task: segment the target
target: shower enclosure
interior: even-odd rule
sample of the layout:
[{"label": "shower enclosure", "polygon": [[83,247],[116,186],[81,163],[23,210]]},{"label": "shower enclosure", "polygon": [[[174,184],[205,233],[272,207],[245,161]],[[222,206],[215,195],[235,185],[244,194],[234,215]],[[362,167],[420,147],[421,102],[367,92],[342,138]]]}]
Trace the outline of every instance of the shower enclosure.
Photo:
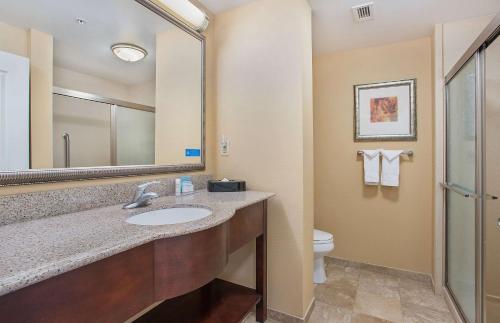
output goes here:
[{"label": "shower enclosure", "polygon": [[136,165],[150,165],[155,163],[155,108],[148,106],[125,101],[106,98],[87,93],[59,88],[55,88],[53,96],[53,159],[55,168],[111,166]]},{"label": "shower enclosure", "polygon": [[446,194],[445,241],[445,288],[465,322],[500,322],[500,199],[500,122],[500,36],[500,14],[492,22],[479,37],[468,51],[446,77],[446,181],[442,185]]}]

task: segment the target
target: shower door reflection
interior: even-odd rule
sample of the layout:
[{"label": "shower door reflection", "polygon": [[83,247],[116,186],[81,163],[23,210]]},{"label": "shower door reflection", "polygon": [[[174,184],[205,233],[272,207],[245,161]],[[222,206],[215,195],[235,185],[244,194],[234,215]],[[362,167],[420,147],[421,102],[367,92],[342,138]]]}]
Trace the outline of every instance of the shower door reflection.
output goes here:
[{"label": "shower door reflection", "polygon": [[149,165],[154,164],[155,158],[155,116],[154,112],[131,109],[114,105],[112,108],[112,115],[114,126],[112,133],[114,133],[114,146],[112,150],[113,154],[112,159],[113,165],[123,166],[124,165]]},{"label": "shower door reflection", "polygon": [[[55,168],[80,167],[111,166],[111,154],[110,150],[111,136],[111,130],[110,111],[109,104],[79,99],[72,97],[53,94],[53,163]],[[70,144],[69,151],[66,149],[65,134],[69,135],[69,140]],[[69,157],[70,165],[66,165],[65,160]]]},{"label": "shower door reflection", "polygon": [[109,103],[112,99],[103,98],[102,102],[98,101],[98,97],[87,93],[78,97],[69,94],[79,95],[84,92],[68,91],[67,95],[54,93],[53,98],[53,163],[55,168],[113,166],[140,165],[155,165],[155,107],[146,106],[132,103],[128,106]]}]

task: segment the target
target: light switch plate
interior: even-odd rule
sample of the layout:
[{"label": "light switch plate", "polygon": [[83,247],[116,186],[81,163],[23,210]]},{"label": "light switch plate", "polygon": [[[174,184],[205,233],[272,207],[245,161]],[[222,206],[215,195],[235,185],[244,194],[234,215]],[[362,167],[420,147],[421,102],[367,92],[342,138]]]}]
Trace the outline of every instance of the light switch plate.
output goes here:
[{"label": "light switch plate", "polygon": [[222,135],[221,137],[220,144],[220,152],[221,156],[227,156],[229,155],[230,147],[230,141],[226,136]]}]

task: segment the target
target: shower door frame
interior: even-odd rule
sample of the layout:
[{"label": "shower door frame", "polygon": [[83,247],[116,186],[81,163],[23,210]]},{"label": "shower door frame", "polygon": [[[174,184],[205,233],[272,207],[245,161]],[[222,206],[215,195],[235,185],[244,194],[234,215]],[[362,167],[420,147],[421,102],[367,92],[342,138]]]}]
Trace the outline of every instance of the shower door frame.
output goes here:
[{"label": "shower door frame", "polygon": [[156,111],[155,107],[117,99],[105,97],[85,92],[78,91],[54,86],[53,89],[53,95],[58,95],[76,99],[83,100],[105,104],[109,106],[110,112],[110,167],[117,166],[117,136],[116,111],[118,107],[126,108],[136,110],[153,113]]},{"label": "shower door frame", "polygon": [[[475,114],[476,130],[475,146],[476,150],[475,163],[475,184],[476,188],[475,193],[477,197],[475,197],[475,259],[475,322],[480,323],[484,322],[485,305],[485,296],[483,292],[484,276],[484,250],[483,246],[484,242],[484,210],[486,195],[484,191],[485,161],[485,93],[485,53],[486,49],[500,34],[500,13],[494,17],[490,23],[482,32],[445,77],[445,121],[444,132],[445,136],[444,145],[445,152],[444,165],[444,173],[445,183],[448,183],[447,178],[448,153],[447,140],[447,136],[449,100],[449,90],[448,85],[454,77],[467,63],[471,59],[475,57],[476,63],[475,70],[476,74],[475,95]],[[444,254],[443,265],[443,288],[451,300],[456,310],[460,315],[463,322],[468,322],[453,293],[447,286],[447,217],[447,200],[446,193],[448,189],[443,184],[444,204],[443,231],[443,250]]]}]

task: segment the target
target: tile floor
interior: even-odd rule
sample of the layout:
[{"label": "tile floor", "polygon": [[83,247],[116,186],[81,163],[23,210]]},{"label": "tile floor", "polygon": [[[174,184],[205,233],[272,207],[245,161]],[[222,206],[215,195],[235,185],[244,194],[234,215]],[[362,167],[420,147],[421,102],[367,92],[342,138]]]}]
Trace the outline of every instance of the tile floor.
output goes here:
[{"label": "tile floor", "polygon": [[[376,267],[350,263],[346,264],[329,260],[327,264],[327,283],[315,286],[315,293],[316,303],[310,318],[309,323],[396,323],[455,323],[443,298],[434,294],[430,282],[407,275],[403,275]],[[255,322],[255,317],[251,315],[245,319],[244,323]],[[279,323],[275,320],[268,320],[269,323]]]}]

